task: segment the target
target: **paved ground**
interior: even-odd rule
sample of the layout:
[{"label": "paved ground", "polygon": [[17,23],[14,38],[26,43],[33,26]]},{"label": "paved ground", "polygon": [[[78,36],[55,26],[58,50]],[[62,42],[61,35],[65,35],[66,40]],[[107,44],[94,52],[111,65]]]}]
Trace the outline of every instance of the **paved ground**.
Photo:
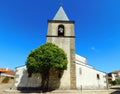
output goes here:
[{"label": "paved ground", "polygon": [[[81,92],[80,90],[76,91],[78,90],[67,90],[65,91],[59,90],[52,92],[42,93],[34,91],[29,92],[25,92],[11,91],[8,89],[11,89],[9,88],[13,85],[9,84],[0,84],[0,94],[120,94],[120,86],[114,86],[113,89],[105,90],[91,90],[93,91],[89,90],[85,90]],[[8,90],[10,91],[8,92],[4,91],[7,90]]]}]

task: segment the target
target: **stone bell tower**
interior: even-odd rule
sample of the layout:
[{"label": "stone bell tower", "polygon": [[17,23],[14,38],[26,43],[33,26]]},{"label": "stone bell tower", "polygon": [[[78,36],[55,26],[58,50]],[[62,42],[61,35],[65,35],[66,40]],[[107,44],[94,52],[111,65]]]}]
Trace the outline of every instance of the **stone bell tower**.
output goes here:
[{"label": "stone bell tower", "polygon": [[76,71],[75,66],[75,42],[74,27],[74,21],[70,21],[67,16],[62,6],[61,6],[53,19],[54,20],[48,20],[48,29],[47,38],[47,42],[51,42],[57,45],[64,50],[67,55],[68,61],[67,70],[65,70],[62,77],[60,83],[60,87],[58,88],[63,89],[76,89],[76,73],[75,69]]}]

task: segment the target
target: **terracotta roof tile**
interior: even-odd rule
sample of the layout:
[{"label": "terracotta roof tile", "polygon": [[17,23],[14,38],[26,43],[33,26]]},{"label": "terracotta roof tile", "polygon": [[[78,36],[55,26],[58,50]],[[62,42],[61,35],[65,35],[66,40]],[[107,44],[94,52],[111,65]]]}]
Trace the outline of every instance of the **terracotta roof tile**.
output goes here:
[{"label": "terracotta roof tile", "polygon": [[15,75],[15,72],[13,70],[6,68],[0,68],[0,72],[5,73],[12,75]]}]

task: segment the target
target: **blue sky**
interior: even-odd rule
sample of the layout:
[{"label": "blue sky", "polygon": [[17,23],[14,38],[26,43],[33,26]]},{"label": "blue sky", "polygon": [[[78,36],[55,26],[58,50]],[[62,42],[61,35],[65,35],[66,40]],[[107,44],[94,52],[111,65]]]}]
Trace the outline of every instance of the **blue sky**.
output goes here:
[{"label": "blue sky", "polygon": [[[76,45],[76,53],[81,55],[87,58],[88,60],[88,64],[92,65],[93,66],[97,69],[105,72],[109,72],[120,69],[120,41],[119,43],[120,37],[120,0],[63,0],[62,5],[66,13],[70,20],[73,20],[77,23],[75,23]],[[19,66],[24,65],[28,54],[32,50],[46,42],[47,26],[48,28],[47,21],[48,20],[52,20],[58,9],[60,5],[60,0],[0,0],[0,67],[7,67],[13,69],[14,69]]]}]

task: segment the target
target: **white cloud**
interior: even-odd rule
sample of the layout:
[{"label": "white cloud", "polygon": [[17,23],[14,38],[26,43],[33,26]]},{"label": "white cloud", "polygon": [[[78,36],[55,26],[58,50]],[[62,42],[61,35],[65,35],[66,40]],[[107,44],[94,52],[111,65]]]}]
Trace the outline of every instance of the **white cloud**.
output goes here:
[{"label": "white cloud", "polygon": [[94,46],[93,47],[92,45],[91,50],[95,51],[93,50],[96,50]]},{"label": "white cloud", "polygon": [[95,52],[99,52],[98,48],[97,50],[93,45],[91,48],[91,50]]}]

